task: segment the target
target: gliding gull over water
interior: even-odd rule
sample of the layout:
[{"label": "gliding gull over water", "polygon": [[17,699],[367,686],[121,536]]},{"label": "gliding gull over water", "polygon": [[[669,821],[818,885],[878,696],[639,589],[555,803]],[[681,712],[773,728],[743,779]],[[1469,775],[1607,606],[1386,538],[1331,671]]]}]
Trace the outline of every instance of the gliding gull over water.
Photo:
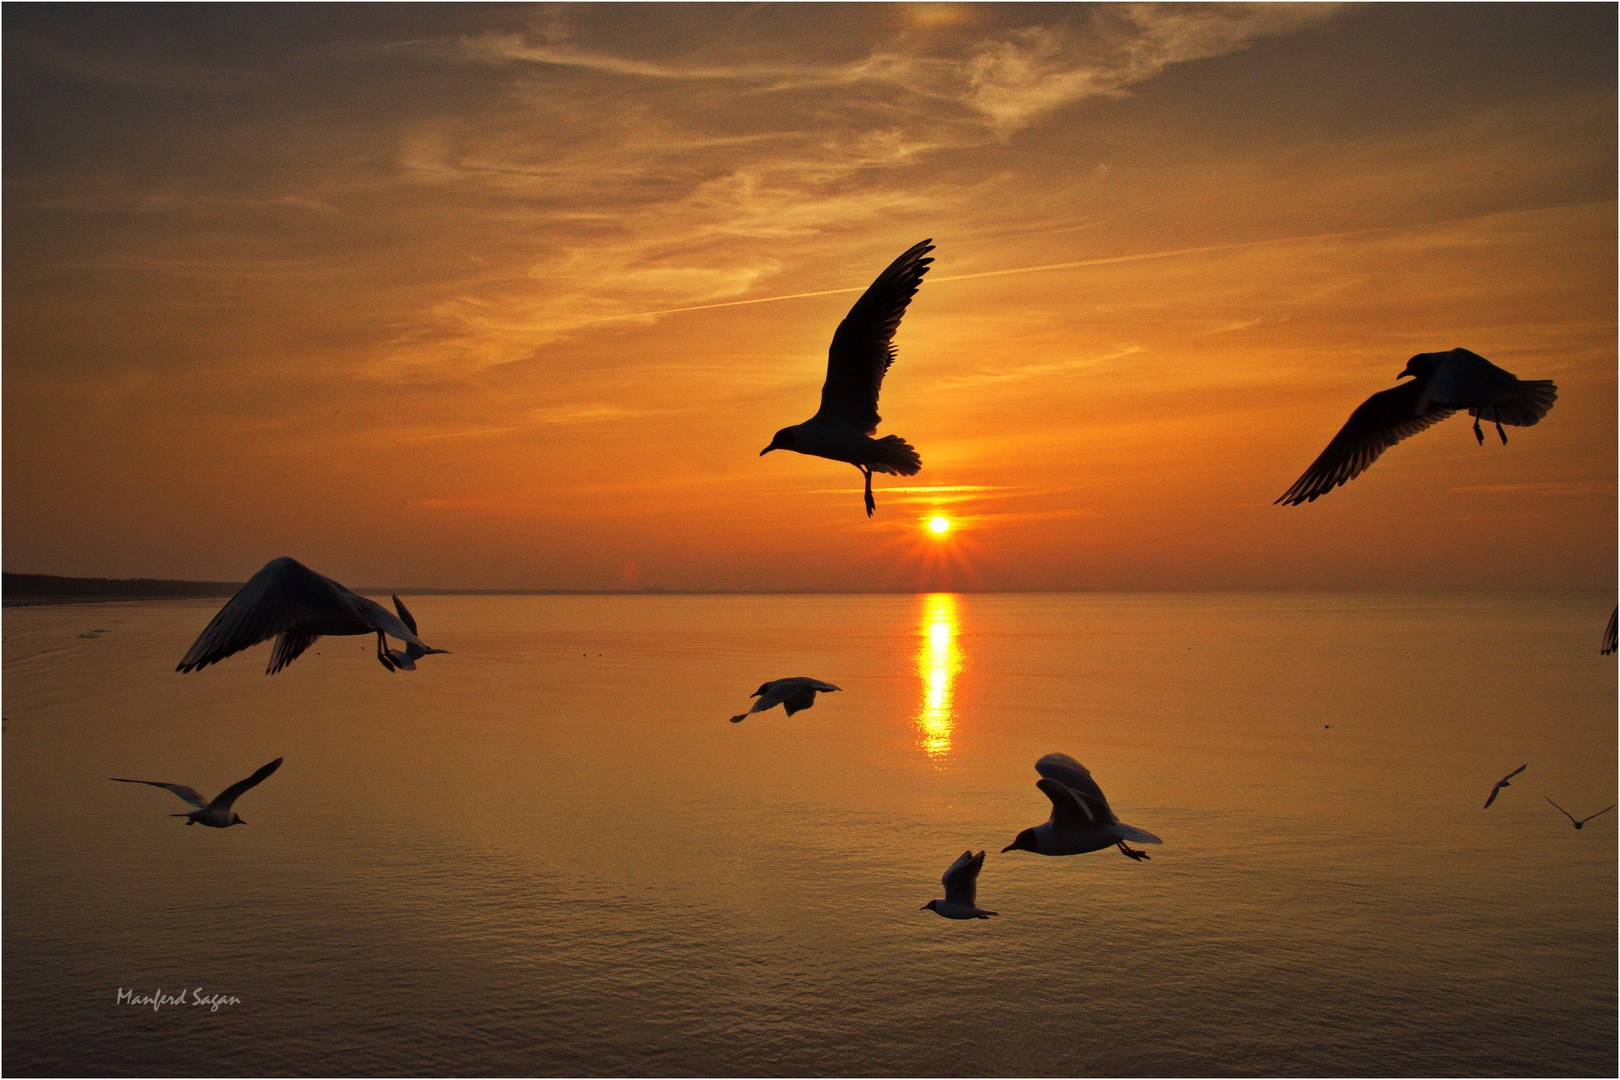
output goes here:
[{"label": "gliding gull over water", "polygon": [[976,904],[976,882],[986,854],[983,850],[975,856],[970,849],[958,857],[944,873],[942,880],[946,895],[944,900],[931,900],[918,910],[931,910],[948,919],[986,919],[999,913],[981,909]]},{"label": "gliding gull over water", "polygon": [[1493,787],[1483,807],[1488,809],[1495,801],[1501,789],[1510,786],[1509,780],[1513,777],[1524,771],[1527,765],[1522,765],[1498,781]]},{"label": "gliding gull over water", "polygon": [[1585,818],[1577,820],[1571,814],[1548,797],[1544,796],[1544,798],[1569,819],[1576,830],[1582,829],[1585,823],[1596,817],[1615,809],[1615,804]]},{"label": "gliding gull over water", "polygon": [[1356,409],[1313,464],[1275,503],[1294,505],[1313,500],[1362,473],[1388,448],[1465,408],[1475,417],[1474,432],[1481,445],[1485,439],[1479,419],[1494,421],[1503,445],[1508,439],[1501,425],[1532,426],[1545,416],[1557,399],[1557,388],[1551,380],[1523,381],[1465,348],[1414,355],[1397,378],[1412,377],[1413,381],[1373,395]]},{"label": "gliding gull over water", "polygon": [[816,692],[833,692],[842,689],[834,685],[806,677],[792,677],[766,682],[751,696],[760,698],[747,712],[730,718],[731,722],[738,723],[751,714],[767,710],[781,703],[789,717],[796,712],[813,707]]},{"label": "gliding gull over water", "polygon": [[198,824],[218,828],[247,823],[231,810],[232,805],[243,793],[260,783],[279,768],[284,758],[278,758],[261,768],[249,777],[230,786],[209,803],[194,788],[174,783],[116,778],[110,778],[118,782],[141,783],[168,789],[190,804],[199,808],[191,812],[169,815],[188,817],[187,825]]},{"label": "gliding gull over water", "polygon": [[882,381],[896,354],[893,337],[909,303],[933,260],[924,256],[934,248],[928,239],[906,251],[878,276],[837,327],[831,345],[819,411],[806,422],[779,430],[760,456],[778,448],[853,464],[865,477],[865,505],[869,518],[876,510],[871,485],[872,472],[911,476],[922,468],[919,454],[898,435],[872,438],[881,420],[876,408]]},{"label": "gliding gull over water", "polygon": [[1162,845],[1160,837],[1118,821],[1102,792],[1085,767],[1067,754],[1054,753],[1043,756],[1034,766],[1042,778],[1036,785],[1052,801],[1052,812],[1048,822],[1022,831],[1004,851],[1025,850],[1051,856],[1079,854],[1117,845],[1122,853],[1135,860],[1149,859],[1146,853],[1129,848],[1125,840]]},{"label": "gliding gull over water", "polygon": [[276,674],[323,635],[354,635],[377,633],[377,659],[391,672],[397,665],[389,658],[385,635],[395,637],[425,652],[431,651],[408,625],[387,609],[286,556],[270,561],[235,594],[203,630],[176,668],[182,673],[205,667],[272,637],[277,637],[265,673]]}]

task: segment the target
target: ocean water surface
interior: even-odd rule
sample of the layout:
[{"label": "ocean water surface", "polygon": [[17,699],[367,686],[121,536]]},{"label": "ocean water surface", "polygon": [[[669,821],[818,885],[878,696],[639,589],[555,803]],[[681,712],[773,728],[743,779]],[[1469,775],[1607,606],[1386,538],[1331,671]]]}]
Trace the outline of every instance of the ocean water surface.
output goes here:
[{"label": "ocean water surface", "polygon": [[[123,603],[7,609],[4,638],[4,1068],[13,1075],[813,1075],[1614,1075],[1616,1061],[1616,817],[1611,812],[1577,832],[1542,797],[1583,815],[1616,801],[1616,660],[1596,653],[1612,594],[1215,594],[419,597],[410,601],[428,642],[453,651],[391,676],[373,660],[370,638],[325,638],[283,673],[265,677],[266,645],[184,677],[172,669],[219,601]],[[1032,763],[1058,750],[1088,765],[1122,819],[1165,838],[1142,864],[1110,850],[1058,859],[999,850],[1049,814]],[[286,764],[235,807],[250,824],[226,830],[187,827],[170,792],[107,781],[115,776],[189,783],[210,796],[278,755]],[[988,848],[978,899],[997,919],[953,923],[921,910],[953,857]],[[778,710],[728,724],[763,680],[805,674],[843,687],[790,719]],[[117,999],[160,989],[187,1002],[155,1008]],[[1494,780],[1528,763],[1490,810],[1480,807]]]}]

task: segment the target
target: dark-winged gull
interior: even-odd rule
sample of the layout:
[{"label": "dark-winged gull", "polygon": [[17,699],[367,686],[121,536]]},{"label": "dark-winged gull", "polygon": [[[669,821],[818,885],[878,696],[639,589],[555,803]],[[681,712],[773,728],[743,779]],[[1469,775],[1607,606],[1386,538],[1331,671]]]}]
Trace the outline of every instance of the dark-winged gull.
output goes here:
[{"label": "dark-winged gull", "polygon": [[[439,654],[449,654],[448,650],[433,648],[418,644],[407,642],[404,652],[399,652],[384,645],[383,653],[395,668],[411,671],[417,670],[415,661],[424,655]],[[397,595],[390,595],[400,619],[414,635],[417,631],[417,625],[413,616]]]},{"label": "dark-winged gull", "polygon": [[284,759],[278,758],[259,769],[249,777],[231,785],[210,802],[189,786],[174,783],[116,778],[110,778],[118,782],[140,783],[169,789],[187,803],[200,808],[191,812],[171,815],[189,818],[187,825],[198,824],[218,828],[247,823],[231,810],[233,803],[245,792],[260,783],[278,769]]},{"label": "dark-winged gull", "polygon": [[748,715],[767,710],[781,703],[789,717],[798,711],[813,707],[816,692],[832,692],[841,690],[836,685],[805,677],[790,677],[766,682],[750,696],[759,698],[748,711],[730,718],[733,723],[739,723]]},{"label": "dark-winged gull", "polygon": [[270,561],[234,595],[205,628],[176,667],[182,673],[205,667],[272,637],[277,637],[265,673],[277,673],[323,635],[377,634],[377,660],[392,672],[396,665],[388,656],[385,634],[427,651],[427,645],[394,613],[286,556]]},{"label": "dark-winged gull", "polygon": [[1048,822],[1023,830],[1004,851],[1023,850],[1051,856],[1079,854],[1117,845],[1124,854],[1135,860],[1149,859],[1146,853],[1129,848],[1124,841],[1131,840],[1141,843],[1162,844],[1160,837],[1118,821],[1101,790],[1085,767],[1067,754],[1053,753],[1039,759],[1034,766],[1042,778],[1036,785],[1052,802],[1052,811]]},{"label": "dark-winged gull", "polygon": [[1412,377],[1413,381],[1375,394],[1358,407],[1320,455],[1276,503],[1295,505],[1313,500],[1362,473],[1388,448],[1465,408],[1475,418],[1474,432],[1481,445],[1484,440],[1480,419],[1493,421],[1503,444],[1508,440],[1502,425],[1532,426],[1545,416],[1557,399],[1557,386],[1550,380],[1524,381],[1467,349],[1455,348],[1449,351],[1414,355],[1397,378]]},{"label": "dark-winged gull", "polygon": [[948,919],[986,919],[999,913],[981,909],[976,904],[976,883],[986,854],[983,850],[975,856],[969,849],[956,859],[944,873],[942,880],[946,895],[943,900],[931,900],[919,910],[931,910]]},{"label": "dark-winged gull", "polygon": [[1522,765],[1505,776],[1494,785],[1485,803],[1483,808],[1489,808],[1495,801],[1501,789],[1510,786],[1509,780],[1526,769],[1527,765]]},{"label": "dark-winged gull", "polygon": [[1600,651],[1601,655],[1609,655],[1615,653],[1617,648],[1617,629],[1620,629],[1620,607],[1617,607],[1611,615],[1605,630]]},{"label": "dark-winged gull", "polygon": [[1569,819],[1576,830],[1582,829],[1585,823],[1616,808],[1614,804],[1585,818],[1577,820],[1570,813],[1548,797],[1543,797]]},{"label": "dark-winged gull", "polygon": [[896,354],[893,338],[903,315],[933,260],[925,256],[934,246],[927,239],[906,251],[878,276],[839,324],[830,346],[827,371],[818,412],[806,422],[779,430],[760,456],[778,448],[853,464],[865,477],[865,509],[870,517],[876,508],[870,480],[873,472],[911,476],[923,467],[919,455],[907,442],[895,435],[872,439],[881,419],[876,409],[882,381]]}]

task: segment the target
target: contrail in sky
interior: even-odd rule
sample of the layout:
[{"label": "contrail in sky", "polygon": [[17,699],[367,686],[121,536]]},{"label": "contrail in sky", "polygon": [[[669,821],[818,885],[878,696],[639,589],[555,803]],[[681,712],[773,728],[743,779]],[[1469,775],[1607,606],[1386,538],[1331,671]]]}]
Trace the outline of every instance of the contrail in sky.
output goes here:
[{"label": "contrail in sky", "polygon": [[[928,283],[940,283],[1046,271],[1153,260],[1189,255],[1352,236],[1387,231],[1386,227],[1251,241],[1055,263],[965,274],[928,277]],[[755,298],[596,318],[570,325],[582,326],[611,321],[646,318],[681,313],[815,297],[863,292],[868,286],[862,286]]]}]

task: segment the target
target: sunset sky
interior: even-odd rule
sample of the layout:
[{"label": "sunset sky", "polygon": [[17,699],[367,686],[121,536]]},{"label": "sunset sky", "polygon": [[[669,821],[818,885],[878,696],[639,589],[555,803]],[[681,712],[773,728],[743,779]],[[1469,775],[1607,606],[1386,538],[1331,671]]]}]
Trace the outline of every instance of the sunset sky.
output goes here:
[{"label": "sunset sky", "polygon": [[[239,580],[285,554],[349,584],[455,588],[958,589],[1613,586],[1616,566],[1616,9],[1612,4],[1542,5],[14,5],[5,5],[4,563],[8,571]],[[1543,423],[1479,445],[1456,417],[1388,451],[1366,474],[1307,506],[1273,505],[1368,394],[1390,387],[1412,353],[1466,346],[1522,377],[1555,379],[1560,400]],[[850,465],[761,448],[815,411],[833,327],[891,259],[927,237],[937,259],[902,323],[879,411],[923,456],[920,475],[876,478],[877,515],[868,521]]]}]

